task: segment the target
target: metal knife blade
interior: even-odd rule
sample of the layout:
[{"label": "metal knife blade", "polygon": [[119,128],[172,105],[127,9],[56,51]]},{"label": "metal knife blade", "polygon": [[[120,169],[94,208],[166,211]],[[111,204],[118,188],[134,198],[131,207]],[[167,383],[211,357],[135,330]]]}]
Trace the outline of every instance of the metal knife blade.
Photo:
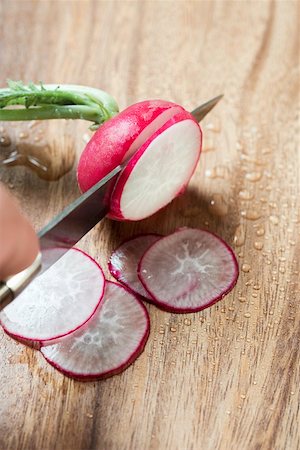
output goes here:
[{"label": "metal knife blade", "polygon": [[214,107],[220,100],[223,96],[224,95],[220,95],[216,97],[201,105],[192,111],[191,113],[198,122],[200,122]]},{"label": "metal knife blade", "polygon": [[[110,185],[115,182],[123,166],[119,165],[86,192],[68,206],[41,230],[38,234],[42,256],[42,271],[44,271],[65,253],[68,249],[72,247],[100,221],[107,213],[109,209],[109,196],[107,195]],[[61,248],[61,255],[59,251],[55,257],[48,260],[50,252],[44,251],[52,247]]]},{"label": "metal knife blade", "polygon": [[[68,250],[72,247],[100,221],[106,214],[108,210],[109,197],[106,195],[109,189],[110,184],[115,182],[118,175],[124,166],[119,165],[105,177],[96,184],[67,207],[43,228],[38,234],[40,241],[41,252],[30,267],[0,283],[0,310],[4,308],[37,274],[39,275],[53,264]],[[199,123],[224,95],[219,95],[190,112]],[[46,251],[51,248],[59,249],[59,251],[53,252]]]}]

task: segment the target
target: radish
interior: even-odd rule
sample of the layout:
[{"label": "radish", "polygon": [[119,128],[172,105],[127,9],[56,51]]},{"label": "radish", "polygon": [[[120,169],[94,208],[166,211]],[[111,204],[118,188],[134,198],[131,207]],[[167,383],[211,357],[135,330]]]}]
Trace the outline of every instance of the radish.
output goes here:
[{"label": "radish", "polygon": [[114,117],[100,127],[87,145],[81,156],[78,166],[77,175],[79,185],[82,191],[86,191],[117,165],[129,161],[120,175],[112,193],[109,216],[114,219],[123,220],[140,220],[153,214],[166,205],[185,189],[196,167],[200,154],[202,137],[200,127],[191,114],[184,110],[181,106],[168,102],[157,100],[141,102],[131,106],[118,115]]},{"label": "radish", "polygon": [[140,262],[138,270],[139,277],[145,288],[150,295],[154,304],[168,311],[182,313],[201,311],[221,299],[235,286],[238,276],[238,266],[236,258],[232,250],[222,239],[207,231],[196,229],[182,228],[170,235],[162,238],[154,243],[145,253]]},{"label": "radish", "polygon": [[6,332],[16,338],[24,341],[31,345],[41,341],[54,339],[72,332],[81,326],[93,315],[103,296],[105,279],[101,268],[92,258],[80,250],[76,249],[71,249],[46,271],[36,278],[14,301],[4,308],[0,315],[1,324]]},{"label": "radish", "polygon": [[155,242],[160,239],[160,235],[150,234],[137,236],[122,243],[112,254],[109,261],[109,268],[110,272],[117,280],[125,285],[132,291],[148,299],[149,295],[138,278],[137,272],[139,261],[147,249]]},{"label": "radish", "polygon": [[54,345],[47,345],[41,348],[41,352],[49,363],[66,375],[73,378],[89,380],[103,378],[119,373],[131,364],[143,350],[149,334],[150,324],[147,311],[140,301],[124,287],[112,282],[106,282],[104,298],[93,317],[80,329],[59,340]]}]

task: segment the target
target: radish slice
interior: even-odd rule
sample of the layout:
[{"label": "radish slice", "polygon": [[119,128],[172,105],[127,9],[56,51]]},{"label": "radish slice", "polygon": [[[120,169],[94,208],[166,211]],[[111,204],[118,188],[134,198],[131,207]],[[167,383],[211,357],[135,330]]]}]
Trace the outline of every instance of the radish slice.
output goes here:
[{"label": "radish slice", "polygon": [[138,299],[125,288],[115,283],[106,282],[104,297],[95,314],[82,328],[63,338],[53,345],[47,345],[40,350],[48,362],[64,374],[73,378],[89,380],[103,378],[119,373],[131,364],[143,350],[149,334],[150,323],[148,314],[146,309]]},{"label": "radish slice", "polygon": [[224,297],[235,286],[238,276],[238,266],[236,258],[232,250],[222,239],[207,231],[196,229],[182,228],[170,235],[162,238],[153,244],[146,252],[140,262],[138,270],[139,277],[145,288],[151,296],[155,304],[168,311],[183,313],[201,311]]},{"label": "radish slice", "polygon": [[1,312],[0,318],[2,326],[7,333],[17,338],[33,341],[51,340],[70,333],[82,325],[93,315],[103,296],[105,279],[101,268],[90,256],[77,249],[71,249],[67,253],[45,272],[34,280],[20,295]]},{"label": "radish slice", "polygon": [[121,173],[112,192],[109,217],[120,220],[141,220],[153,214],[165,206],[184,190],[190,179],[195,169],[200,156],[201,144],[201,131],[198,124],[188,112],[184,111],[173,117],[149,138],[134,155]]},{"label": "radish slice", "polygon": [[136,293],[146,298],[149,298],[149,294],[144,288],[138,277],[137,273],[138,265],[142,256],[149,247],[161,237],[161,236],[153,234],[148,234],[146,235],[141,235],[122,243],[113,253],[110,258],[109,265],[110,273],[120,282]]}]

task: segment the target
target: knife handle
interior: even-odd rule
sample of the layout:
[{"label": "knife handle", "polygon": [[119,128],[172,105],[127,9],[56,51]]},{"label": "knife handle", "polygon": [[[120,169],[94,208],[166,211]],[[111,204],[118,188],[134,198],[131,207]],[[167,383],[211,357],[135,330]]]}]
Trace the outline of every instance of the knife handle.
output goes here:
[{"label": "knife handle", "polygon": [[14,275],[9,277],[5,280],[0,282],[0,311],[12,301],[28,284],[35,276],[38,272],[41,266],[41,253],[39,253],[33,263],[28,267],[22,271]]}]

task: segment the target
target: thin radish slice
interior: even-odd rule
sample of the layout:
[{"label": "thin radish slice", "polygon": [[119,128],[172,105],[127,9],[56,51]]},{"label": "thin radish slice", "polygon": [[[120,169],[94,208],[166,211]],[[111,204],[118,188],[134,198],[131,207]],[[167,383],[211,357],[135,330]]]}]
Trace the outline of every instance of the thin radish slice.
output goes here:
[{"label": "thin radish slice", "polygon": [[188,228],[182,228],[170,235],[162,238],[153,244],[145,253],[140,262],[138,270],[139,277],[146,289],[152,297],[152,301],[163,309],[174,312],[184,313],[199,311],[222,299],[235,285],[238,277],[238,266],[236,258],[232,250],[222,239],[207,231]]},{"label": "thin radish slice", "polygon": [[121,173],[114,187],[111,198],[109,217],[120,220],[141,220],[153,214],[168,204],[178,195],[183,192],[195,170],[200,156],[201,146],[201,131],[198,124],[188,112],[182,111],[171,118],[140,147],[129,161],[127,165]]},{"label": "thin radish slice", "polygon": [[105,279],[101,268],[90,256],[77,249],[71,249],[67,253],[45,272],[34,280],[19,296],[2,311],[0,316],[1,324],[7,333],[17,338],[33,341],[41,341],[54,339],[72,332],[82,325],[93,315],[103,296]]},{"label": "thin radish slice", "polygon": [[112,282],[106,282],[104,298],[95,314],[83,327],[71,334],[61,339],[53,345],[47,345],[40,350],[48,362],[64,374],[73,378],[90,380],[108,377],[119,373],[131,364],[143,350],[149,334],[150,324],[149,317],[146,309],[140,301],[124,287]]},{"label": "thin radish slice", "polygon": [[124,242],[114,251],[109,260],[109,269],[111,274],[120,282],[136,293],[146,298],[149,298],[149,293],[144,288],[137,274],[138,265],[142,256],[149,247],[161,237],[161,236],[153,234],[144,234],[146,235],[141,235]]}]

